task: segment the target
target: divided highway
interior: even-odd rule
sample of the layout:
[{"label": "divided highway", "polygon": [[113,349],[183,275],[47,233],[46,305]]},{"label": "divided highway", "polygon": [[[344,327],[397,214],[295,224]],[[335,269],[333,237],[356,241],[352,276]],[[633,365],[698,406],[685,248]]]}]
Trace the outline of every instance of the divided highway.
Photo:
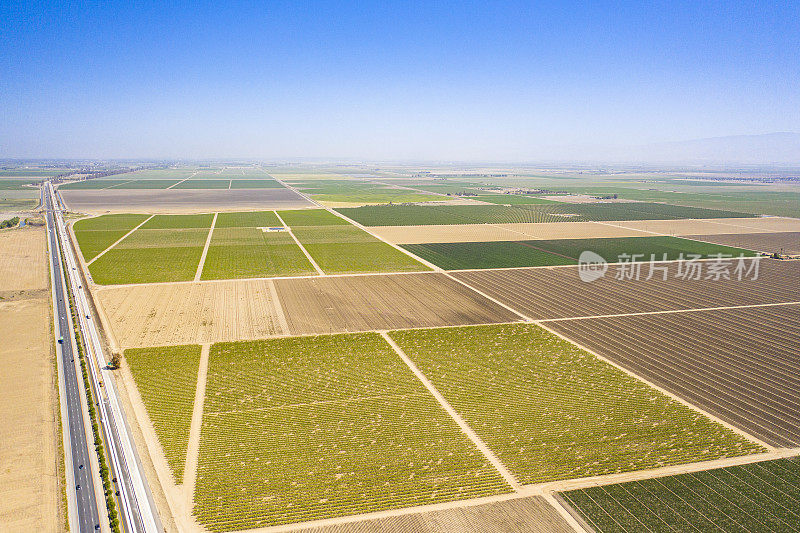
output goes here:
[{"label": "divided highway", "polygon": [[[119,401],[112,372],[107,366],[99,336],[82,282],[76,257],[66,230],[56,193],[48,181],[44,187],[53,271],[58,277],[53,286],[57,288],[58,312],[64,323],[57,335],[63,335],[62,353],[69,346],[69,356],[64,355],[64,367],[73,371],[73,387],[83,386],[75,369],[70,341],[72,334],[67,314],[68,296],[63,292],[64,280],[72,294],[81,333],[85,342],[87,365],[95,396],[96,406],[112,477],[115,481],[111,484],[116,491],[121,525],[124,531],[131,533],[156,533],[163,530]],[[98,506],[105,507],[105,501],[85,501],[85,509],[94,509],[84,517],[81,508],[81,496],[94,496],[94,492],[80,483],[77,510],[80,531],[94,531],[100,520]],[[72,441],[73,470],[92,483],[88,460],[75,454],[88,457],[86,434],[80,430],[83,440]],[[68,387],[66,398],[72,427],[72,411],[77,410],[81,420],[89,415],[83,412],[77,391],[74,403]],[[59,249],[63,251],[67,274],[66,281],[61,278],[61,259]]]},{"label": "divided highway", "polygon": [[69,437],[65,445],[67,476],[68,481],[67,492],[69,510],[76,516],[70,516],[71,527],[77,526],[80,532],[94,531],[100,527],[101,522],[98,504],[105,505],[97,500],[91,466],[94,459],[89,447],[94,445],[88,441],[84,416],[88,419],[88,414],[84,413],[80,389],[83,385],[82,377],[78,375],[73,347],[71,339],[73,333],[69,314],[68,303],[55,228],[55,219],[49,194],[43,194],[43,203],[46,209],[46,213],[53,286],[54,314],[56,327],[55,336],[64,340],[56,345],[63,377],[62,401],[66,406],[67,419],[62,421]]}]

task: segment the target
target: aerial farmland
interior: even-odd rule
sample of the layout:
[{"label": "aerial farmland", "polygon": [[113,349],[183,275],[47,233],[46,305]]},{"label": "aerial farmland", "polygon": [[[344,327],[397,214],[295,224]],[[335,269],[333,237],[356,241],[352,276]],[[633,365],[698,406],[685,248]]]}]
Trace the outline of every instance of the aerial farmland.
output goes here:
[{"label": "aerial farmland", "polygon": [[[719,529],[751,519],[730,509],[757,505],[776,532],[797,530],[800,516],[774,494],[794,498],[800,486],[796,465],[800,442],[800,263],[795,259],[800,218],[762,215],[759,204],[702,202],[702,181],[686,204],[641,195],[636,176],[616,179],[543,177],[515,169],[493,178],[487,172],[418,174],[421,169],[399,166],[376,169],[241,164],[204,167],[173,166],[64,182],[57,189],[70,214],[69,230],[109,353],[122,356],[117,374],[154,496],[167,531],[430,531],[656,531],[682,521]],[[600,270],[587,269],[587,252]]]}]

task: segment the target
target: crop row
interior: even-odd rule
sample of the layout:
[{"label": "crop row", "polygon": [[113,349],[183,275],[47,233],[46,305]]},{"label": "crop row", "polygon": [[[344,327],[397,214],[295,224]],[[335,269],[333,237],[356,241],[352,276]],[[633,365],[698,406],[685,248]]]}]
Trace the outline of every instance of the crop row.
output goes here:
[{"label": "crop row", "polygon": [[475,431],[523,483],[530,483],[614,473],[752,453],[762,448],[721,426],[541,328],[530,324],[394,331],[390,335]]},{"label": "crop row", "polygon": [[726,468],[566,492],[562,495],[596,531],[604,533],[650,531],[767,531],[780,533],[800,530],[800,462],[796,459],[761,462]]},{"label": "crop row", "polygon": [[172,346],[156,348],[131,349],[125,350],[125,359],[130,370],[161,445],[168,463],[178,484],[182,482],[192,415],[200,356],[200,346]]}]

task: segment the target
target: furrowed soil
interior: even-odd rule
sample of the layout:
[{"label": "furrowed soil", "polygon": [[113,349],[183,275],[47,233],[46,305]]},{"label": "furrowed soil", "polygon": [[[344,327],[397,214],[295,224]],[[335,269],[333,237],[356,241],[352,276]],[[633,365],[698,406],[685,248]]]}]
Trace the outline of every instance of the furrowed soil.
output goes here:
[{"label": "furrowed soil", "polygon": [[112,334],[119,346],[124,348],[214,342],[225,340],[257,339],[283,334],[276,304],[272,297],[269,279],[204,283],[142,285],[103,289],[98,289],[96,293],[108,319]]},{"label": "furrowed soil", "polygon": [[292,335],[306,334],[471,324],[506,322],[518,320],[518,316],[441,274],[406,274],[386,276],[351,276],[276,280],[275,283]]},{"label": "furrowed soil", "polygon": [[800,232],[777,232],[773,233],[756,233],[734,234],[700,235],[687,236],[690,238],[718,244],[741,247],[762,252],[771,253],[777,252],[789,255],[796,255],[800,254]]},{"label": "furrowed soil", "polygon": [[[709,261],[699,262],[702,266],[700,279],[686,279],[678,276],[682,267],[684,275],[689,271],[687,265],[676,262],[661,264],[639,263],[640,279],[615,279],[622,266],[610,265],[605,277],[589,282],[581,281],[577,266],[454,272],[453,276],[535,320],[571,317],[759,304],[800,301],[800,262],[768,259],[743,259],[744,268],[754,268],[753,263],[758,262],[757,279],[753,279],[755,271],[744,272],[741,281],[735,273],[739,260],[733,260],[728,271],[730,279],[704,279],[709,273]],[[651,279],[647,281],[651,267],[666,266],[666,272],[653,270]]]}]

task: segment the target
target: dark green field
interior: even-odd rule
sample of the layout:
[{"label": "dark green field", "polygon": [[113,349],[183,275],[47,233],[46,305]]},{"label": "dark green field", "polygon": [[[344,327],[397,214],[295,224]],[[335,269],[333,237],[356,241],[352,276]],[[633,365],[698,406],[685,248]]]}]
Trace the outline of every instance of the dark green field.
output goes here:
[{"label": "dark green field", "polygon": [[278,214],[289,227],[310,226],[351,225],[350,223],[324,209],[309,209],[303,210],[278,211]]},{"label": "dark green field", "polygon": [[173,188],[177,189],[229,189],[231,182],[227,179],[190,179],[180,183]]},{"label": "dark green field", "polygon": [[572,204],[552,202],[545,204],[522,204],[513,206],[493,205],[426,206],[422,205],[372,206],[337,209],[340,213],[365,226],[442,225],[449,224],[566,222],[572,221],[653,220],[696,218],[754,217],[754,215],[737,212],[678,206],[656,203],[602,203]]},{"label": "dark green field", "polygon": [[237,212],[219,213],[215,224],[215,228],[260,227],[276,227],[283,226],[276,215],[274,211],[255,211],[251,212]]},{"label": "dark green field", "polygon": [[800,459],[795,458],[754,463],[725,468],[565,492],[561,495],[596,531],[606,533],[651,531],[736,532],[764,532],[779,533],[800,531]]},{"label": "dark green field", "polygon": [[753,256],[757,254],[753,251],[667,236],[645,237],[542,240],[519,241],[409,244],[401,246],[416,255],[446,270],[524,267],[576,264],[582,251],[594,251],[609,262],[677,260],[682,252],[687,260],[691,254],[698,254],[705,258],[717,254]]}]

